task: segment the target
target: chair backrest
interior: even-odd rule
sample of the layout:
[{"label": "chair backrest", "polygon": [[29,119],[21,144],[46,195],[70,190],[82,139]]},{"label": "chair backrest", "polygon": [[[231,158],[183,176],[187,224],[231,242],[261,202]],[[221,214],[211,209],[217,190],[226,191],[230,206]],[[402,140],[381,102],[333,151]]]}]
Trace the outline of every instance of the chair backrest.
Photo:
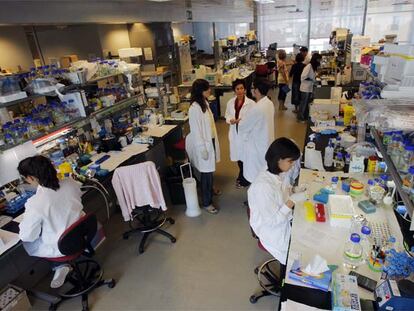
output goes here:
[{"label": "chair backrest", "polygon": [[66,229],[59,238],[58,245],[59,250],[63,255],[68,256],[83,252],[86,248],[90,253],[94,251],[91,246],[91,242],[95,236],[97,231],[97,220],[96,215],[90,214],[86,214]]}]

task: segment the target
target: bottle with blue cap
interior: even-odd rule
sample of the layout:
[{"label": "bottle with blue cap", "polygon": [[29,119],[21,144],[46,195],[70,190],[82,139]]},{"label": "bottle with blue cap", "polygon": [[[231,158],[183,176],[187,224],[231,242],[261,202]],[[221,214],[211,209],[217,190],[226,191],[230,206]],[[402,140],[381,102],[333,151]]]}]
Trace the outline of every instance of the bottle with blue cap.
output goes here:
[{"label": "bottle with blue cap", "polygon": [[360,242],[363,249],[363,255],[364,259],[366,262],[368,261],[370,257],[373,244],[371,236],[371,228],[368,226],[362,226],[361,231],[361,240]]},{"label": "bottle with blue cap", "polygon": [[363,251],[363,249],[360,242],[361,240],[360,235],[356,233],[352,233],[349,239],[346,243],[344,248],[343,259],[343,263],[345,267],[352,269],[354,269],[360,265],[364,262]]}]

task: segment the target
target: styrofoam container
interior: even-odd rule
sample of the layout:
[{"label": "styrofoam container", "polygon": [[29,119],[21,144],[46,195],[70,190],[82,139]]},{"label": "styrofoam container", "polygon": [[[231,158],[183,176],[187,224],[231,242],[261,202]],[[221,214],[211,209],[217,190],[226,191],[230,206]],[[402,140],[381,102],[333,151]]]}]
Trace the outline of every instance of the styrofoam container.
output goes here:
[{"label": "styrofoam container", "polygon": [[328,205],[329,217],[330,225],[332,226],[346,228],[350,228],[351,224],[351,219],[355,213],[354,207],[352,199],[349,195],[330,195],[329,198]]}]

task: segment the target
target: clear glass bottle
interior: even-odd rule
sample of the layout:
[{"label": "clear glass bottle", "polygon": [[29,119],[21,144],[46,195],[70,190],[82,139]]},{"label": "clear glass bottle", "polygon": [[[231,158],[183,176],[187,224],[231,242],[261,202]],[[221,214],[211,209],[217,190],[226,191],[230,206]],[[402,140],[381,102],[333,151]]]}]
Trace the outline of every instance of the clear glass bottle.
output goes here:
[{"label": "clear glass bottle", "polygon": [[410,167],[414,165],[414,145],[406,145],[400,157],[399,168],[400,171],[404,173],[407,173]]},{"label": "clear glass bottle", "polygon": [[349,239],[346,243],[344,248],[343,257],[343,262],[344,266],[351,269],[355,269],[356,268],[363,263],[364,260],[363,255],[363,249],[360,243],[361,237],[360,239],[360,235],[356,233],[352,233]]},{"label": "clear glass bottle", "polygon": [[343,171],[345,166],[345,164],[342,153],[337,153],[337,154],[333,163],[334,169],[334,171]]},{"label": "clear glass bottle", "polygon": [[365,261],[368,261],[370,256],[373,245],[372,239],[371,236],[371,228],[367,226],[362,226],[361,231],[361,240],[360,242],[363,249],[363,256]]},{"label": "clear glass bottle", "polygon": [[402,151],[402,141],[400,137],[397,136],[393,138],[393,143],[392,149],[390,153],[391,160],[392,160],[394,164],[398,169],[399,162],[400,164],[400,159]]},{"label": "clear glass bottle", "polygon": [[414,187],[414,166],[411,166],[408,171],[402,178],[402,182],[404,191],[409,194]]}]

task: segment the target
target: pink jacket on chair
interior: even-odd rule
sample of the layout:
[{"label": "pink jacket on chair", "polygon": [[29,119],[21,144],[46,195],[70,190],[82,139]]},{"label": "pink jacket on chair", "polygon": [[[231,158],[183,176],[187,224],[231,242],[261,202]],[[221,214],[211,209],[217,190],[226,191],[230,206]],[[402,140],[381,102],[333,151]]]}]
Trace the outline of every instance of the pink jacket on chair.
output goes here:
[{"label": "pink jacket on chair", "polygon": [[114,189],[125,221],[131,220],[131,211],[137,206],[149,205],[154,208],[160,208],[165,211],[167,210],[161,186],[160,178],[154,163],[150,161],[147,161],[139,164],[117,168],[114,173],[112,180],[112,184]]}]

